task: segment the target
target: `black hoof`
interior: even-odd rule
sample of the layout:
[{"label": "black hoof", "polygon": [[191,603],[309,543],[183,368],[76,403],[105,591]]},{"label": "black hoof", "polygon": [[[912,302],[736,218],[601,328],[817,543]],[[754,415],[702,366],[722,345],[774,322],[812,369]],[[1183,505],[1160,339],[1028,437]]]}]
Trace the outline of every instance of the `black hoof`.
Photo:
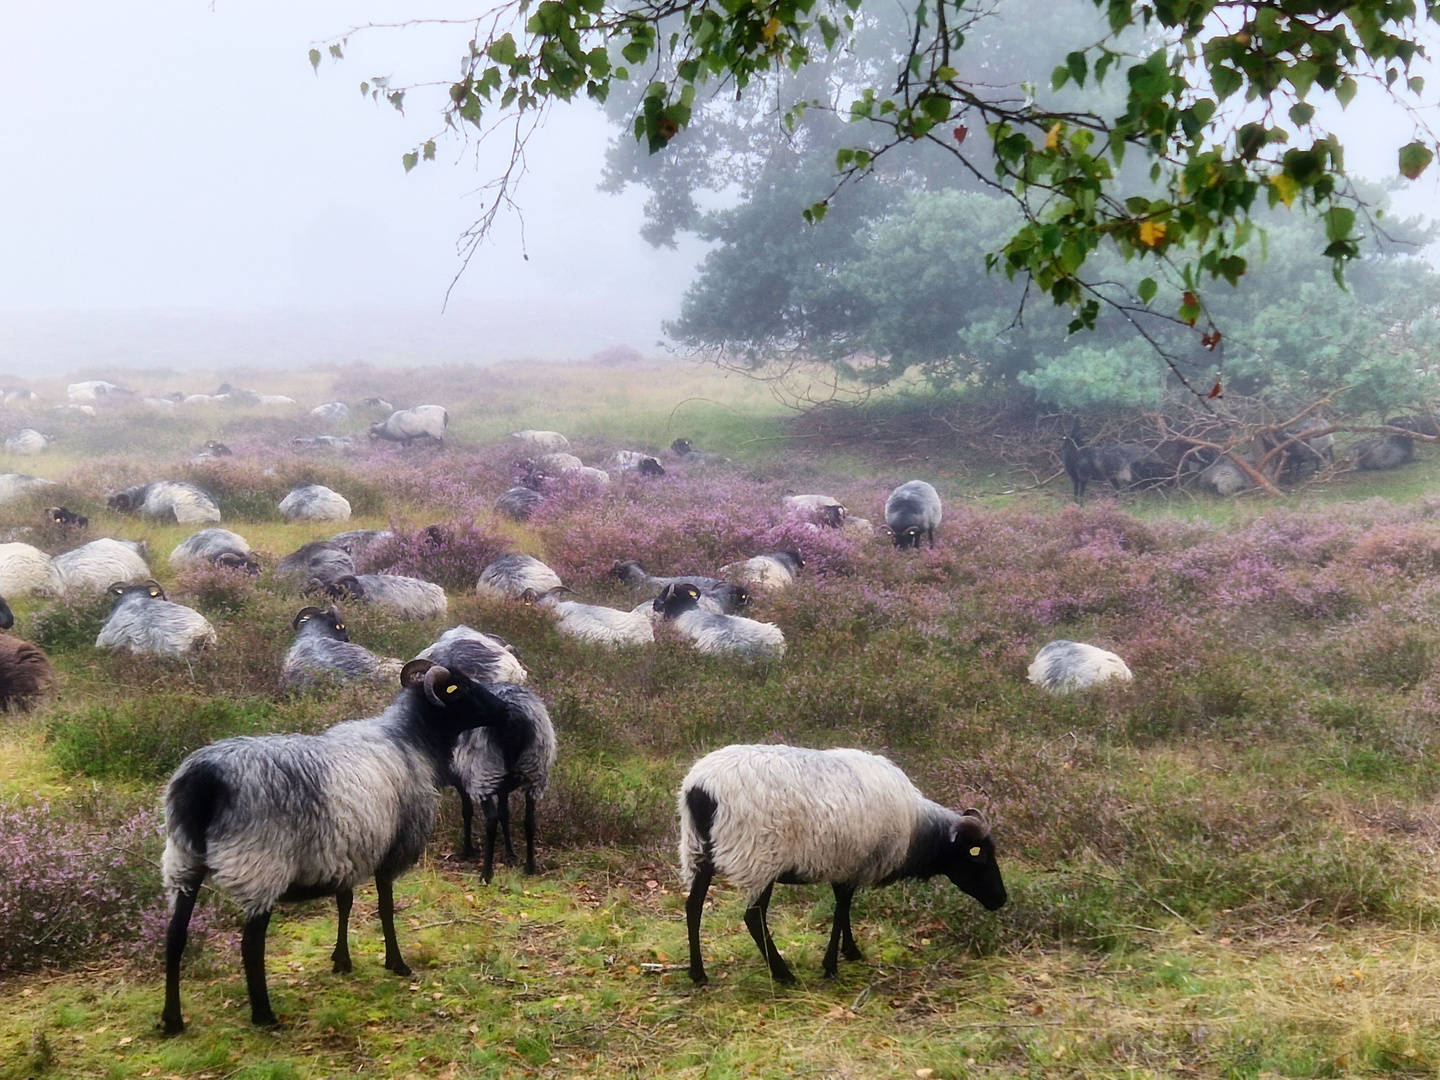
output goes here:
[{"label": "black hoof", "polygon": [[161,1023],[162,1033],[164,1037],[169,1038],[177,1036],[184,1033],[185,1029],[184,1019],[164,1017]]},{"label": "black hoof", "polygon": [[281,1023],[277,1017],[271,1012],[263,1014],[252,1014],[252,1025],[273,1030],[277,1030],[282,1027]]},{"label": "black hoof", "polygon": [[401,959],[397,959],[393,962],[386,960],[385,967],[397,975],[403,977],[408,977],[412,974],[412,970],[406,962]]},{"label": "black hoof", "polygon": [[704,986],[708,984],[708,975],[702,970],[697,971],[693,969],[688,973],[695,986]]},{"label": "black hoof", "polygon": [[823,974],[825,978],[834,978],[838,976],[838,964],[833,966],[827,966],[823,968]]},{"label": "black hoof", "polygon": [[348,974],[352,972],[353,968],[352,962],[350,957],[348,955],[333,957],[333,973]]},{"label": "black hoof", "polygon": [[792,972],[788,970],[772,972],[772,978],[777,983],[788,985],[794,984],[796,980]]},{"label": "black hoof", "polygon": [[860,961],[864,959],[863,953],[855,945],[847,948],[842,949],[842,954],[846,960],[855,961]]}]

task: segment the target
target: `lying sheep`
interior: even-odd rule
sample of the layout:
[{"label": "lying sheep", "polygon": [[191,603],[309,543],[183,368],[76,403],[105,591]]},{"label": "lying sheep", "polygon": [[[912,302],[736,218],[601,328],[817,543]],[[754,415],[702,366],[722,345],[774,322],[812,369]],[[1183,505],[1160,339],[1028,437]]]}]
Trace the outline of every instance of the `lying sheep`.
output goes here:
[{"label": "lying sheep", "polygon": [[414,620],[444,617],[448,609],[448,601],[442,586],[421,579],[387,574],[353,574],[339,577],[331,581],[318,580],[327,593],[338,599],[344,598],[368,603],[399,619]]},{"label": "lying sheep", "polygon": [[758,556],[722,567],[719,571],[725,578],[740,582],[755,590],[772,591],[793,586],[805,562],[798,552],[789,550]]},{"label": "lying sheep", "polygon": [[60,575],[51,556],[33,546],[22,543],[0,543],[0,596],[13,597],[41,593],[59,594],[62,590]]},{"label": "lying sheep", "polygon": [[683,461],[696,464],[729,464],[730,459],[719,454],[697,450],[689,438],[677,438],[672,443],[670,449],[679,458]]},{"label": "lying sheep", "polygon": [[552,475],[570,469],[578,469],[584,467],[584,463],[579,457],[567,452],[553,452],[544,454],[528,463],[519,463],[530,471],[548,475]]},{"label": "lying sheep", "polygon": [[215,629],[200,613],[189,607],[169,602],[158,582],[152,580],[131,585],[120,581],[105,590],[115,598],[111,613],[96,640],[96,648],[124,649],[137,654],[152,654],[174,660],[215,644],[217,637]]},{"label": "lying sheep", "polygon": [[373,424],[369,428],[370,438],[399,442],[407,446],[419,439],[428,439],[443,445],[445,432],[449,422],[449,412],[442,407],[435,405],[423,405],[393,413],[385,421]]},{"label": "lying sheep", "polygon": [[749,604],[749,594],[745,587],[728,581],[699,575],[667,577],[650,575],[634,560],[616,562],[608,574],[635,589],[649,594],[653,598],[668,585],[692,584],[701,592],[700,610],[733,615]]},{"label": "lying sheep", "polygon": [[111,583],[118,581],[146,580],[151,572],[146,561],[147,547],[143,541],[125,541],[108,538],[102,538],[55,557],[54,564],[60,578],[61,591],[67,595],[88,592],[97,594],[105,591]]},{"label": "lying sheep", "polygon": [[227,444],[214,440],[207,440],[202,446],[195,460],[200,461],[233,456],[233,451]]},{"label": "lying sheep", "polygon": [[527,521],[535,510],[544,500],[544,495],[528,486],[518,485],[504,492],[496,500],[495,507],[502,513],[516,521]]},{"label": "lying sheep", "polygon": [[211,528],[197,531],[173,549],[169,558],[171,570],[195,569],[213,567],[240,569],[253,576],[259,574],[259,565],[246,539],[230,530]]},{"label": "lying sheep", "polygon": [[281,687],[287,689],[302,689],[324,680],[340,682],[359,681],[378,681],[388,684],[399,675],[402,665],[400,660],[382,658],[351,642],[343,621],[333,605],[325,610],[308,605],[298,612],[292,622],[295,639],[282,664]]},{"label": "lying sheep", "polygon": [[318,406],[310,410],[310,415],[325,422],[343,422],[349,418],[350,410],[344,402],[332,401]]},{"label": "lying sheep", "polygon": [[665,476],[665,469],[658,459],[653,456],[630,450],[620,450],[613,455],[609,464],[612,470],[622,473],[635,473],[641,476]]},{"label": "lying sheep", "polygon": [[377,544],[392,538],[395,534],[390,530],[361,529],[346,531],[331,537],[329,542],[344,550],[353,558],[361,555]]},{"label": "lying sheep", "polygon": [[786,649],[783,633],[777,626],[738,616],[719,614],[700,609],[701,592],[694,584],[667,585],[652,603],[654,610],[692,642],[697,651],[704,655],[721,656],[736,656],[748,659],[780,659]]},{"label": "lying sheep", "polygon": [[1201,487],[1224,497],[1229,497],[1254,486],[1254,482],[1248,474],[1229,457],[1221,456],[1198,473],[1197,481]]},{"label": "lying sheep", "polygon": [[507,554],[495,559],[483,569],[477,582],[476,593],[494,599],[520,599],[528,589],[538,594],[548,592],[562,584],[558,575],[541,561],[530,556],[521,554]]},{"label": "lying sheep", "polygon": [[29,456],[41,454],[48,449],[52,440],[34,429],[26,428],[5,440],[5,447],[8,452],[16,455]]},{"label": "lying sheep", "polygon": [[108,501],[109,507],[117,511],[135,513],[146,518],[183,524],[193,524],[221,521],[221,513],[214,498],[196,485],[185,482],[158,481],[130,488],[113,495]]},{"label": "lying sheep", "polygon": [[176,771],[165,788],[166,842],[161,871],[172,914],[166,937],[166,991],[162,1021],[165,1035],[179,1034],[185,1027],[179,995],[180,965],[195,900],[206,877],[238,903],[246,918],[241,947],[253,1024],[276,1026],[265,977],[264,948],[269,918],[277,902],[335,895],[340,923],[332,964],[338,974],[352,971],[347,932],[354,887],[375,877],[387,969],[405,978],[412,973],[397,945],[394,922],[393,880],[420,859],[430,836],[455,745],[465,732],[501,720],[507,707],[484,687],[429,661],[411,661],[401,673],[401,693],[381,716],[341,723],[317,735],[275,735],[222,740],[192,753]]},{"label": "lying sheep", "polygon": [[78,514],[63,507],[48,507],[43,512],[44,518],[51,524],[65,530],[82,531],[88,527],[89,521],[87,516]]},{"label": "lying sheep", "polygon": [[525,429],[511,433],[510,438],[517,440],[532,450],[540,452],[561,452],[570,450],[570,442],[565,436],[557,432],[529,429]]},{"label": "lying sheep", "polygon": [[1059,639],[1049,643],[1042,648],[1028,669],[1028,678],[1031,683],[1053,693],[1066,693],[1095,686],[1111,680],[1129,682],[1133,680],[1133,673],[1118,655],[1088,644]]},{"label": "lying sheep", "polygon": [[679,793],[681,876],[689,888],[686,906],[691,978],[697,985],[707,982],[699,940],[700,919],[713,875],[717,872],[746,894],[745,922],[776,982],[791,983],[795,978],[769,935],[767,913],[774,884],[831,883],[835,896],[835,914],[822,969],[827,976],[837,975],[839,954],[850,960],[862,960],[850,926],[850,906],[856,889],[942,874],[991,911],[1008,900],[988,827],[976,809],[957,813],[926,799],[898,767],[885,758],[853,749],[814,750],[780,745],[731,745],[700,758],[682,781]]},{"label": "lying sheep", "polygon": [[1414,441],[1407,436],[1390,435],[1379,438],[1362,440],[1356,443],[1349,449],[1347,456],[1359,471],[1379,471],[1399,468],[1414,461]]},{"label": "lying sheep", "polygon": [[845,524],[849,509],[831,496],[814,494],[784,496],[783,503],[787,510],[828,528],[842,528]]},{"label": "lying sheep", "polygon": [[355,439],[349,436],[320,435],[313,437],[305,437],[297,436],[291,439],[291,445],[297,449],[317,449],[346,450],[352,448],[355,444]]},{"label": "lying sheep", "polygon": [[0,504],[12,502],[44,487],[53,486],[56,482],[25,474],[5,473],[0,475]]},{"label": "lying sheep", "polygon": [[67,386],[67,396],[72,403],[85,403],[92,402],[112,394],[131,392],[119,386],[104,380],[88,380]]},{"label": "lying sheep", "polygon": [[351,516],[351,505],[343,496],[329,488],[318,484],[299,485],[288,493],[278,506],[282,518],[287,522],[348,521]]},{"label": "lying sheep", "polygon": [[327,584],[347,575],[354,575],[357,571],[351,554],[345,548],[330,541],[311,541],[282,559],[276,569],[277,575],[301,581],[306,584],[317,579],[323,584]]},{"label": "lying sheep", "polygon": [[556,628],[561,635],[587,643],[613,648],[653,644],[654,638],[651,620],[643,610],[629,611],[566,600],[562,595],[571,591],[561,586],[541,594],[529,589],[521,597],[527,603],[545,608],[557,617]]},{"label": "lying sheep", "polygon": [[396,410],[393,404],[381,397],[376,396],[366,397],[363,403],[365,407],[388,416]]},{"label": "lying sheep", "polygon": [[927,536],[932,549],[935,544],[935,531],[942,521],[942,504],[936,489],[926,481],[914,480],[901,485],[892,491],[885,504],[886,523],[896,547],[919,549],[921,536]]}]

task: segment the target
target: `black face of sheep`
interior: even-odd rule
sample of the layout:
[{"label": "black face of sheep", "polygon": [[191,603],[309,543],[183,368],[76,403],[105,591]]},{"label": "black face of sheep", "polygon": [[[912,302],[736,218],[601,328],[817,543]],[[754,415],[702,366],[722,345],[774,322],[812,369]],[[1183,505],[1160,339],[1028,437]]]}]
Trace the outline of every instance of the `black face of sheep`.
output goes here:
[{"label": "black face of sheep", "polygon": [[202,452],[211,456],[230,456],[233,452],[226,444],[213,440],[209,440],[202,445]]},{"label": "black face of sheep", "polygon": [[44,512],[48,521],[57,526],[67,529],[85,529],[89,523],[88,517],[80,515],[62,507],[47,508]]},{"label": "black face of sheep", "polygon": [[8,604],[4,598],[0,596],[0,629],[7,630],[11,629],[14,625],[15,621],[13,614]]},{"label": "black face of sheep", "polygon": [[958,828],[950,837],[947,848],[941,860],[945,875],[961,890],[975,899],[988,910],[997,910],[1007,902],[1007,894],[995,855],[994,845],[984,821],[976,810],[967,809],[962,814]]},{"label": "black face of sheep", "polygon": [[682,456],[695,452],[695,449],[690,439],[686,438],[677,438],[672,442],[671,447],[672,452]]},{"label": "black face of sheep", "polygon": [[132,512],[136,506],[136,499],[129,491],[118,493],[110,497],[107,501],[108,508],[122,512]]},{"label": "black face of sheep", "polygon": [[221,552],[214,557],[213,564],[217,568],[242,570],[250,576],[258,576],[260,569],[258,562],[251,555],[243,555],[237,552]]},{"label": "black face of sheep", "polygon": [[107,590],[107,594],[114,598],[116,605],[131,596],[142,595],[152,599],[167,600],[168,598],[162,587],[154,579],[141,583],[132,583],[118,582],[111,585]]},{"label": "black face of sheep", "polygon": [[661,476],[665,475],[665,470],[662,464],[656,458],[647,456],[641,459],[635,470],[642,476]]},{"label": "black face of sheep", "polygon": [[292,629],[298,632],[305,625],[318,628],[322,636],[341,642],[350,642],[345,625],[334,607],[324,610],[311,606],[303,607],[292,620]]},{"label": "black face of sheep", "polygon": [[917,526],[913,526],[897,532],[892,531],[893,542],[896,547],[902,549],[914,549],[918,550],[921,546],[921,541],[925,534],[924,530]]},{"label": "black face of sheep", "polygon": [[346,575],[329,582],[325,582],[318,578],[312,579],[307,591],[314,592],[323,592],[334,599],[363,601],[365,597],[364,589],[355,575]]},{"label": "black face of sheep", "polygon": [[697,607],[701,594],[700,590],[692,583],[679,583],[665,586],[653,602],[653,609],[668,619],[673,619],[687,611]]},{"label": "black face of sheep", "polygon": [[833,504],[820,507],[821,524],[825,527],[837,529],[843,526],[847,512],[846,508],[840,505]]}]

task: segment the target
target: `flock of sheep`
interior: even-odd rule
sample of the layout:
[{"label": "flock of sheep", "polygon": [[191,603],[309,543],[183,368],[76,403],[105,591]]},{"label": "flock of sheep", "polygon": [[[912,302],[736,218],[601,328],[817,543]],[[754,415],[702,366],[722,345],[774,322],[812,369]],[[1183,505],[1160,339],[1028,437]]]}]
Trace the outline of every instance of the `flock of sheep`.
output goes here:
[{"label": "flock of sheep", "polygon": [[[277,735],[221,740],[186,757],[165,788],[164,886],[173,911],[167,935],[164,1031],[181,1033],[180,963],[198,890],[207,877],[244,909],[242,956],[254,1023],[275,1024],[263,968],[269,914],[279,902],[335,895],[340,919],[333,968],[350,971],[347,926],[355,886],[376,879],[387,969],[409,975],[394,934],[393,880],[423,855],[445,786],[459,790],[466,855],[474,854],[473,815],[478,802],[485,824],[482,877],[489,882],[499,836],[512,860],[509,796],[523,793],[526,872],[535,872],[535,808],[557,759],[557,736],[543,700],[527,686],[527,670],[504,640],[463,625],[452,627],[410,661],[377,656],[351,640],[335,600],[368,602],[401,619],[443,618],[449,603],[441,586],[418,578],[357,572],[357,558],[388,533],[356,529],[304,545],[279,561],[273,572],[321,601],[299,608],[281,678],[286,689],[327,681],[380,680],[401,690],[380,716],[341,723],[317,735]],[[775,883],[829,882],[836,893],[835,917],[823,971],[835,975],[839,957],[860,958],[848,918],[856,888],[942,874],[989,909],[1005,904],[1006,894],[987,825],[977,810],[957,812],[927,800],[892,762],[860,750],[731,745],[700,758],[682,782],[678,797],[691,978],[706,982],[698,929],[708,887],[717,872],[746,893],[746,924],[777,982],[794,978],[770,936],[765,916]],[[580,602],[550,567],[529,555],[505,554],[478,570],[476,593],[542,608],[560,633],[599,647],[644,647],[663,626],[706,655],[774,662],[786,651],[781,628],[740,615],[754,592],[790,587],[805,566],[798,551],[763,553],[701,575],[653,576],[635,561],[618,561],[610,573],[643,597],[631,610]],[[54,557],[21,542],[0,545],[0,595],[108,593],[115,598],[96,647],[179,658],[216,642],[216,630],[198,610],[172,602],[150,574],[144,544],[105,537]],[[217,502],[195,484],[158,481],[115,493],[110,507],[156,519],[204,526],[173,549],[171,568],[215,566],[259,574],[261,564],[243,537],[221,526]],[[582,464],[557,432],[525,431],[514,436],[536,456],[524,462],[524,482],[500,497],[501,510],[523,521],[557,475],[599,484],[609,473]],[[1120,657],[1078,642],[1047,644],[1029,670],[1032,682],[1058,693],[1132,675]],[[896,487],[885,503],[885,531],[899,549],[934,545],[943,507],[934,486],[917,479]],[[41,693],[52,677],[44,652],[18,638],[0,635],[0,687],[7,703]],[[440,406],[419,406],[371,426],[375,438],[441,441],[450,415]],[[350,504],[328,488],[305,484],[279,504],[288,521],[347,521]],[[786,501],[815,528],[875,530],[828,495],[800,495]],[[612,469],[660,476],[665,467],[654,456],[621,450],[610,461]],[[86,519],[58,506],[45,512],[56,525],[81,530]],[[678,439],[671,452],[688,461],[717,461]],[[14,624],[0,600],[0,626]]]}]

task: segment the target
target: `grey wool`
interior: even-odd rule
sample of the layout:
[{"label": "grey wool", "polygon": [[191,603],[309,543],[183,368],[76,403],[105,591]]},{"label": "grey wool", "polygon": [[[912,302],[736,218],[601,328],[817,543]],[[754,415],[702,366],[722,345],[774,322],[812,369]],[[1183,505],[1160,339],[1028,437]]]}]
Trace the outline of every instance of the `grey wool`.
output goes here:
[{"label": "grey wool", "polygon": [[333,606],[326,609],[308,606],[298,612],[292,622],[296,637],[282,664],[281,682],[282,688],[296,690],[327,682],[376,682],[391,683],[403,668],[400,660],[379,657],[351,641],[342,618]]},{"label": "grey wool", "polygon": [[134,584],[114,583],[107,591],[114,599],[111,613],[96,640],[96,647],[178,659],[216,643],[216,630],[203,616],[192,608],[169,602],[160,584],[152,580]]}]

